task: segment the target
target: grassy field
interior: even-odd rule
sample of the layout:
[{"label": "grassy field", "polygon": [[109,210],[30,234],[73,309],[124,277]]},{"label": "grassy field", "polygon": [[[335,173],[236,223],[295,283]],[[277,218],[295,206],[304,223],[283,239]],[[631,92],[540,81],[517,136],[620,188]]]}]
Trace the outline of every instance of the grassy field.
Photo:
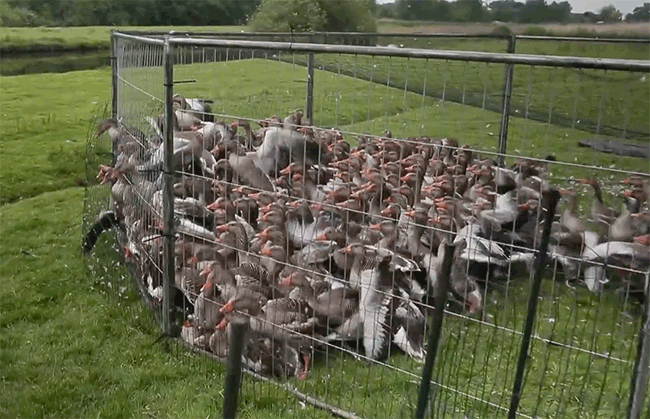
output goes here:
[{"label": "grassy field", "polygon": [[[1,320],[2,393],[0,407],[1,417],[42,416],[108,416],[197,417],[220,416],[223,367],[155,341],[160,334],[145,306],[127,284],[123,264],[116,272],[85,271],[79,253],[83,189],[69,187],[84,176],[85,137],[96,114],[102,114],[109,99],[109,72],[104,69],[55,75],[3,77],[2,82],[2,148],[0,170],[3,205],[0,209],[2,276],[8,283],[0,290]],[[580,288],[572,289],[549,277],[544,284],[531,360],[521,412],[542,417],[617,417],[625,410],[638,321],[634,304],[624,304],[612,292],[597,297]],[[440,415],[479,417],[503,416],[503,412],[476,399],[507,407],[520,336],[507,330],[522,330],[529,282],[522,280],[495,286],[487,294],[486,308],[480,318],[446,317],[442,348],[434,377],[444,387],[436,390],[434,407]],[[499,116],[494,112],[447,102],[319,70],[315,80],[315,113],[318,126],[340,125],[344,130],[379,134],[388,128],[397,136],[415,135],[454,136],[462,142],[492,151],[496,146]],[[215,99],[217,113],[257,118],[286,113],[304,105],[304,68],[280,61],[253,61],[176,66],[176,80],[197,79],[177,88],[188,97],[198,95]],[[408,417],[417,395],[421,365],[397,354],[390,358],[391,369],[363,364],[333,349],[328,357],[319,356],[310,378],[296,387],[367,417]],[[648,172],[639,159],[621,158],[574,147],[584,132],[520,119],[512,119],[510,153],[542,157],[555,152],[559,160]],[[305,410],[281,390],[247,380],[242,390],[242,417],[326,416],[321,411]],[[123,89],[123,100],[132,101],[131,109],[160,109],[160,105],[135,89]],[[124,74],[127,78],[148,75],[146,87],[159,94],[161,74],[150,69],[134,69]],[[559,186],[574,185],[569,178],[588,173],[553,166],[554,182]],[[609,184],[623,177],[603,172]],[[105,189],[93,195],[98,203],[107,194]],[[608,354],[616,359],[593,356],[584,351]],[[558,346],[539,339],[549,339],[572,347]],[[272,73],[275,83],[264,83]],[[111,244],[103,239],[98,248]],[[96,215],[95,207],[85,217]]]}]

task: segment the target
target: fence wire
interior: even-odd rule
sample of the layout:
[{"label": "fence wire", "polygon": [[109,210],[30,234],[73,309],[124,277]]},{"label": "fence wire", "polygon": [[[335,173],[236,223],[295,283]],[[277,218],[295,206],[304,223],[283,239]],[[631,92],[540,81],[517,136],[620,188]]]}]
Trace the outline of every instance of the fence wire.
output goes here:
[{"label": "fence wire", "polygon": [[[647,146],[647,89],[638,89],[643,73],[515,66],[510,125],[504,167],[496,166],[503,94],[503,64],[337,54],[315,54],[312,122],[305,120],[307,55],[281,51],[182,45],[174,48],[174,186],[175,258],[173,331],[189,347],[225,360],[231,321],[250,323],[242,363],[254,374],[283,384],[276,386],[244,380],[242,404],[283,398],[286,390],[341,417],[408,417],[415,409],[433,308],[432,296],[439,285],[442,242],[456,242],[451,288],[433,375],[428,417],[503,417],[508,413],[540,239],[544,204],[554,189],[563,190],[538,303],[518,417],[625,417],[634,373],[648,271],[647,159],[602,153],[577,145],[580,140],[642,139]],[[108,207],[118,218],[117,241],[98,240],[90,273],[105,278],[109,287],[127,287],[129,268],[147,302],[161,316],[163,257],[163,47],[117,38],[117,120],[105,131],[116,142],[117,162],[110,164],[111,142],[103,134],[88,143],[89,176],[105,184],[87,188],[86,227]],[[299,408],[291,413],[304,418]]]}]

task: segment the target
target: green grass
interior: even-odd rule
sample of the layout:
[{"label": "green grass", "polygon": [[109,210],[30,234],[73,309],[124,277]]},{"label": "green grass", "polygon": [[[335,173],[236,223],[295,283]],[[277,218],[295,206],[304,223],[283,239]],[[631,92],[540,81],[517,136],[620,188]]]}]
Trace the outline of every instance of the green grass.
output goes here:
[{"label": "green grass", "polygon": [[[0,248],[2,285],[0,292],[0,328],[0,358],[2,364],[0,386],[0,417],[219,417],[221,413],[225,367],[220,364],[176,350],[156,341],[160,334],[147,308],[131,289],[111,290],[100,281],[102,274],[85,271],[79,244],[84,192],[81,188],[61,190],[0,207],[0,229],[5,244]],[[241,406],[242,418],[286,417],[287,411],[300,412],[310,416],[327,417],[324,413],[301,408],[294,399],[270,386],[245,379]],[[118,266],[111,274],[112,279],[126,272]],[[249,397],[256,392],[264,397]]]},{"label": "green grass", "polygon": [[[220,415],[224,369],[221,365],[156,341],[160,333],[149,311],[134,291],[124,264],[91,262],[87,271],[79,254],[80,221],[91,221],[106,203],[107,188],[89,188],[86,212],[82,214],[83,190],[68,187],[84,175],[85,138],[92,120],[102,114],[109,95],[109,72],[104,69],[56,75],[2,77],[2,148],[0,169],[3,205],[0,209],[0,229],[5,245],[0,248],[1,272],[5,285],[0,289],[2,385],[0,408],[1,417],[44,416],[106,416],[203,417]],[[617,417],[625,410],[639,322],[633,305],[626,305],[610,292],[598,298],[582,288],[569,290],[560,278],[544,280],[535,335],[624,360],[608,360],[534,340],[531,360],[520,412],[548,417]],[[321,126],[339,125],[345,130],[378,134],[389,128],[395,136],[419,135],[450,136],[486,150],[496,149],[499,115],[490,111],[446,102],[328,72],[315,72],[316,122]],[[516,334],[468,320],[447,315],[434,380],[463,392],[436,389],[434,407],[440,415],[466,414],[471,417],[497,417],[505,414],[471,397],[507,407],[520,341]],[[305,68],[277,61],[252,61],[175,66],[175,80],[196,79],[177,88],[188,97],[198,95],[215,99],[218,113],[256,118],[285,114],[304,105]],[[378,366],[369,366],[333,349],[328,357],[319,356],[307,382],[291,382],[305,392],[367,417],[409,417],[416,399],[422,365],[396,353],[388,363],[416,377]],[[561,161],[648,172],[640,159],[622,158],[575,147],[576,141],[586,135],[581,131],[515,118],[511,119],[509,153],[536,156],[555,153]],[[293,398],[271,386],[246,380],[242,392],[241,417],[326,416],[323,412],[299,407]],[[488,294],[482,320],[505,328],[522,331],[529,285],[522,278],[505,287],[493,286]],[[125,86],[122,99],[134,109],[160,112],[160,104]],[[148,75],[144,86],[157,95],[161,93],[161,69],[132,69],[122,74],[128,79]],[[557,186],[572,185],[565,178],[588,173],[554,166],[552,179]],[[94,254],[108,254],[111,243],[104,235]],[[91,150],[92,164],[108,158]],[[97,167],[89,167],[91,177]]]},{"label": "green grass", "polygon": [[79,52],[72,52],[60,54],[56,53],[50,54],[39,53],[37,58],[32,54],[17,55],[10,58],[4,57],[0,69],[0,76],[47,73],[57,73],[98,68],[110,65],[110,52],[103,50],[101,51]]},{"label": "green grass", "polygon": [[0,155],[0,203],[11,202],[43,193],[74,186],[78,180],[84,178],[85,170],[84,158],[90,117],[110,101],[110,69],[102,69],[58,74],[1,77],[0,101],[3,105],[0,117],[0,145],[4,151]]},{"label": "green grass", "polygon": [[[512,114],[516,116],[528,115],[529,119],[551,122],[558,125],[581,128],[589,132],[620,136],[647,141],[650,137],[650,127],[647,116],[650,112],[650,93],[647,74],[612,71],[581,70],[539,67],[515,66],[511,106]],[[324,66],[330,71],[349,75],[417,93],[493,110],[501,110],[504,70],[503,65],[434,60],[422,60],[386,57],[374,57],[324,54],[315,56],[318,69]],[[640,58],[648,52],[621,49],[628,52],[631,58]],[[306,62],[304,57],[296,57],[302,63]],[[570,55],[573,50],[566,50],[564,55]],[[615,50],[608,47],[613,56]],[[540,44],[532,47],[541,48]]]}]

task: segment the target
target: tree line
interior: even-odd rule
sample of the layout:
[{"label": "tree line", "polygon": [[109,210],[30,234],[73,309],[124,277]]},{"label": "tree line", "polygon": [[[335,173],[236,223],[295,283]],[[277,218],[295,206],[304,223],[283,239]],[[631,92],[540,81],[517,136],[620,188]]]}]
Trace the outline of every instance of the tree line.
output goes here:
[{"label": "tree line", "polygon": [[478,0],[397,0],[393,3],[378,4],[373,0],[126,0],[0,0],[0,26],[101,26],[238,25],[249,24],[253,30],[276,31],[376,31],[376,17],[387,17],[407,20],[471,22],[492,21],[530,23],[557,22],[615,22],[624,20],[631,22],[650,22],[650,3],[644,3],[625,16],[612,5],[605,6],[595,13],[574,14],[568,1],[527,0],[523,2],[512,0],[496,0],[489,3]]},{"label": "tree line", "polygon": [[[562,23],[575,22],[591,23],[604,22],[608,23],[622,21],[624,15],[613,5],[606,5],[597,12],[586,12],[582,14],[574,14],[568,1],[550,3],[545,0],[527,0],[523,2],[512,0],[498,0],[488,3],[484,3],[479,0],[459,0],[455,1],[437,0],[398,0],[393,3],[378,5],[378,16],[383,17],[410,20],[465,22],[495,21],[525,23],[535,23],[558,22]],[[646,2],[625,16],[624,20],[630,22],[650,22],[650,3]]]},{"label": "tree line", "polygon": [[111,0],[0,0],[4,4],[0,5],[0,25],[5,26],[125,26],[210,25],[233,25],[246,24],[263,0],[121,0],[117,1]]}]

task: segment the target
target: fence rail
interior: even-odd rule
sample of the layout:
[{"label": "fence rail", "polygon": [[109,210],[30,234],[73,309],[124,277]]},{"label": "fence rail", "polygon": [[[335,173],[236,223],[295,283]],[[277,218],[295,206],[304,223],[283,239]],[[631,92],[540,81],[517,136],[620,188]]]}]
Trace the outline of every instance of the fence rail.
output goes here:
[{"label": "fence rail", "polygon": [[[514,53],[516,37],[494,37],[508,39],[508,53],[498,53],[204,38],[223,34],[113,33],[113,105],[121,131],[115,140],[116,162],[99,177],[113,180],[111,204],[125,228],[118,236],[142,289],[161,307],[162,330],[168,335],[179,335],[195,349],[226,358],[231,321],[251,323],[243,349],[246,368],[262,375],[289,377],[302,400],[346,417],[407,416],[426,417],[553,417],[640,416],[647,412],[648,342],[646,330],[648,267],[641,250],[625,260],[608,248],[639,249],[627,235],[622,245],[600,233],[601,223],[589,223],[589,234],[572,232],[568,219],[593,217],[576,200],[595,201],[589,194],[568,193],[569,205],[553,223],[558,188],[577,189],[579,177],[592,177],[604,187],[606,201],[621,199],[623,176],[640,175],[637,188],[625,193],[628,213],[644,213],[642,178],[649,175],[646,162],[577,148],[582,118],[593,120],[598,141],[624,139],[643,125],[644,92],[637,89],[650,69],[650,61],[523,55]],[[263,147],[251,147],[270,132],[294,136],[305,123],[298,112],[285,121],[287,132],[268,127],[259,140],[247,133],[251,123],[304,107],[314,137],[279,167],[263,167]],[[490,223],[490,200],[498,193],[500,201],[510,197],[516,216],[508,225]],[[281,321],[268,312],[290,296],[308,309],[291,313],[301,321]],[[173,95],[182,92],[184,97],[212,98],[212,109],[202,108],[186,121],[185,102]],[[322,239],[306,239],[303,231],[310,215],[327,230]],[[326,302],[338,295],[355,309],[339,319]],[[351,198],[339,201],[332,189],[346,187]],[[558,112],[571,121],[570,127],[555,126]],[[530,116],[547,106],[546,122]],[[236,279],[236,286],[226,281],[225,265]],[[580,241],[579,250],[569,250],[568,239]],[[355,329],[339,329],[356,316]],[[342,167],[358,164],[359,175]],[[316,147],[308,160],[307,144]],[[262,166],[267,175],[253,177]],[[232,400],[224,402],[233,416]]]}]

